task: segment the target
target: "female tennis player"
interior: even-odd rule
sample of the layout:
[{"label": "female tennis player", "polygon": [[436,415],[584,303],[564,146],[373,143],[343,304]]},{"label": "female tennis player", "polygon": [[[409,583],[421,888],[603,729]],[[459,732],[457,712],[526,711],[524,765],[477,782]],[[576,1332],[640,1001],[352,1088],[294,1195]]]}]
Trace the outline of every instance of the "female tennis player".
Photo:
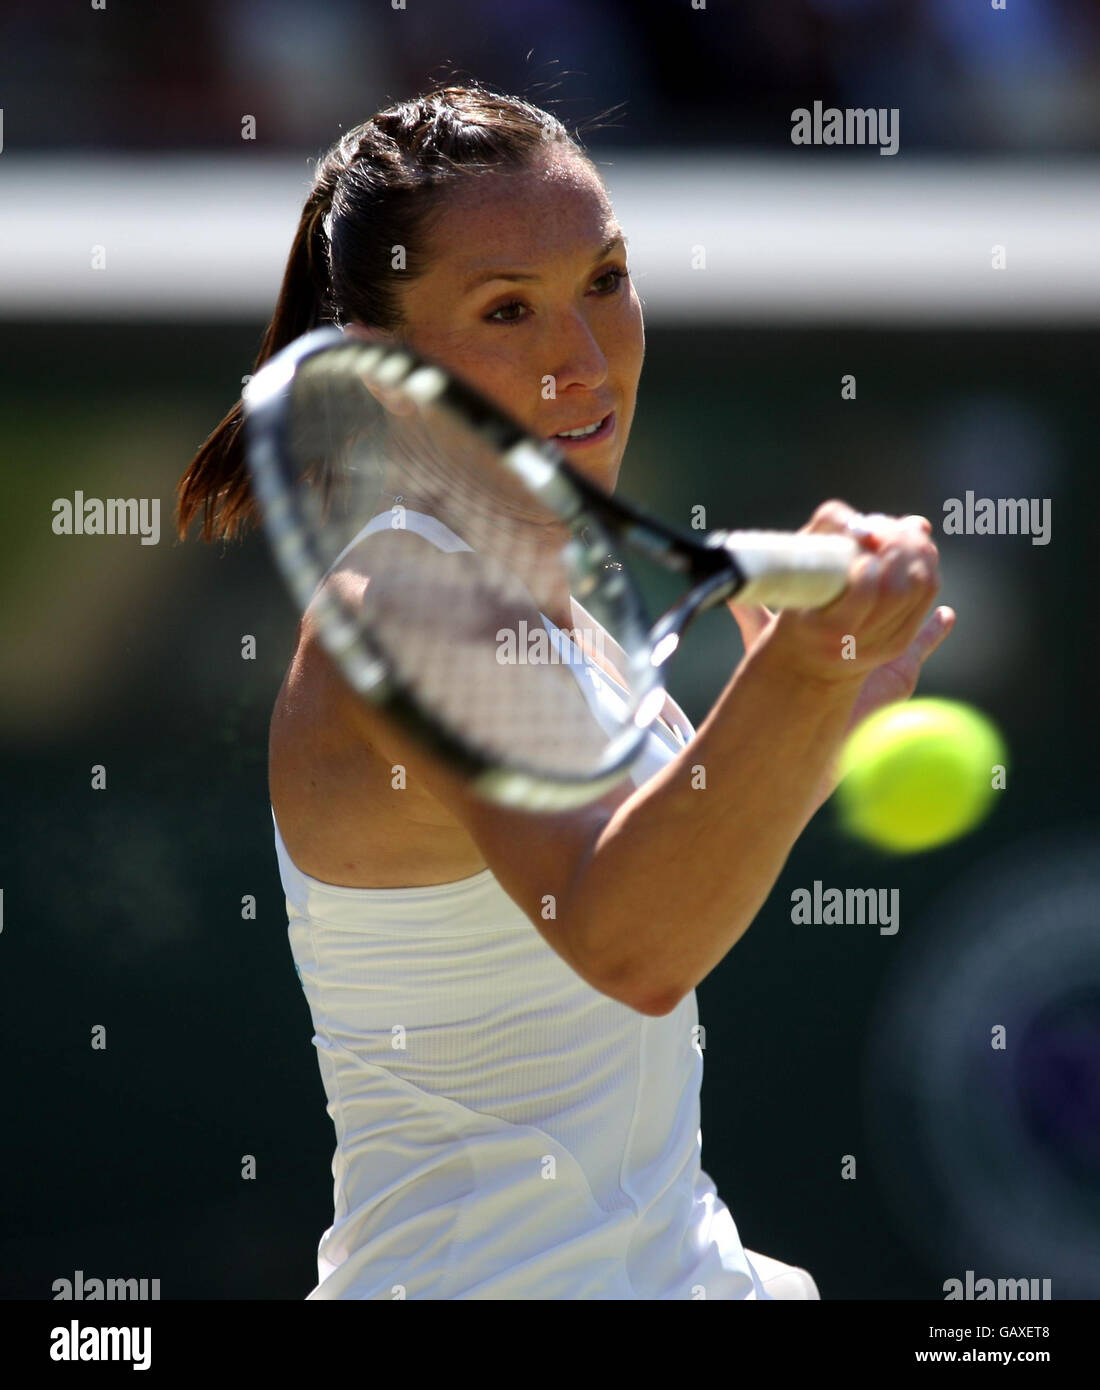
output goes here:
[{"label": "female tennis player", "polygon": [[[821,612],[771,612],[732,605],[746,649],[698,732],[670,697],[630,780],[583,809],[539,815],[489,804],[344,684],[305,619],[270,726],[270,794],[292,953],[310,1008],[335,1136],[335,1218],[319,1242],[316,1299],[747,1299],[819,1297],[807,1271],[745,1250],[730,1212],[702,1167],[696,987],[749,928],[802,829],[833,788],[832,765],[846,733],[877,706],[910,695],[923,662],[953,626],[951,609],[933,610],[938,558],[924,518],[863,517],[835,500],[817,509],[805,530],[855,534],[861,547],[844,594]],[[613,490],[631,430],[645,345],[641,309],[605,187],[576,138],[545,110],[475,86],[449,86],[383,111],[347,134],[320,160],[256,365],[324,321],[402,341],[460,374],[539,436],[555,439],[578,470]],[[234,536],[257,517],[243,454],[239,402],[205,443],[179,484],[180,535],[201,511],[203,538]],[[410,511],[408,524],[433,546],[462,544],[440,519]],[[697,765],[707,768],[707,791],[694,787]],[[855,659],[842,659],[843,638],[855,638]]]}]

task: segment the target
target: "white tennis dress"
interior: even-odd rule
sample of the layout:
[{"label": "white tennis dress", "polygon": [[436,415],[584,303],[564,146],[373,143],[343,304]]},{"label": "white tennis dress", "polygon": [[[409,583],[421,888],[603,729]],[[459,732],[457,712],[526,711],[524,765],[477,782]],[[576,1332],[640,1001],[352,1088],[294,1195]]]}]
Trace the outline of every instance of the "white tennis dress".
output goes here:
[{"label": "white tennis dress", "polygon": [[[319,1242],[317,1284],[308,1299],[769,1299],[742,1245],[733,1219],[701,1165],[700,1093],[703,1065],[694,990],[668,1016],[648,1017],[593,989],[556,954],[488,869],[460,881],[424,887],[368,890],[330,885],[307,876],[292,863],[276,824],[275,841],[287,904],[290,947],[312,1016],[315,1045],[335,1132],[333,1221]],[[670,697],[662,714],[672,733],[655,724],[634,779],[638,785],[667,763],[695,731]],[[596,664],[586,661],[575,671],[596,716],[619,688]],[[406,526],[446,551],[469,548],[437,519],[408,511]],[[389,526],[388,512],[366,530]]]}]

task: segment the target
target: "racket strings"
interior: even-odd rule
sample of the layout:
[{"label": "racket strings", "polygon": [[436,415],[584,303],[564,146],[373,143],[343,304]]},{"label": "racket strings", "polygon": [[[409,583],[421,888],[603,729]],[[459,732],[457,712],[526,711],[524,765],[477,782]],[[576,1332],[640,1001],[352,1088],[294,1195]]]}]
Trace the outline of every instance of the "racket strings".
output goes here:
[{"label": "racket strings", "polygon": [[[587,604],[598,616],[604,572],[591,568],[592,535],[585,541],[509,469],[490,439],[443,408],[403,400],[395,387],[377,393],[368,388],[349,353],[319,355],[295,379],[287,436],[294,483],[329,574],[326,586],[372,653],[380,656],[408,699],[431,720],[494,763],[526,766],[539,774],[577,778],[595,775],[630,725],[636,702],[603,679],[605,630],[596,615],[590,630],[574,625],[572,592],[583,588]],[[420,533],[417,513],[447,529],[433,534],[448,550]]]}]

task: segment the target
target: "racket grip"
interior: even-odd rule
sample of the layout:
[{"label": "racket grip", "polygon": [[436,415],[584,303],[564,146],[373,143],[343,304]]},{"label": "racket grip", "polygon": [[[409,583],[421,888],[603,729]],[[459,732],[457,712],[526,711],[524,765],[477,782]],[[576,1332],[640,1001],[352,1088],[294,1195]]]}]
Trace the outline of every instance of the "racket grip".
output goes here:
[{"label": "racket grip", "polygon": [[755,603],[778,609],[824,607],[838,597],[846,587],[850,568],[860,551],[859,542],[847,536],[832,534],[819,535],[761,531],[725,532],[717,541],[732,557],[747,581],[733,597],[737,603]]}]

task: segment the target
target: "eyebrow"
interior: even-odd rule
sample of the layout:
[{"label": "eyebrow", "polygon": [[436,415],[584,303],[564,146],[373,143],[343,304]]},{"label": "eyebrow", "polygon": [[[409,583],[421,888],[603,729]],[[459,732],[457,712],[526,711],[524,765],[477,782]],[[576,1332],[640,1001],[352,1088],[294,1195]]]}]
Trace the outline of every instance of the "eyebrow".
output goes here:
[{"label": "eyebrow", "polygon": [[[516,282],[529,282],[541,280],[541,276],[535,274],[502,268],[483,268],[475,268],[464,284],[462,293],[466,294],[482,284],[496,280]],[[625,250],[627,239],[621,230],[613,233],[598,250],[592,261],[593,266],[606,257],[615,246],[621,242]]]}]

